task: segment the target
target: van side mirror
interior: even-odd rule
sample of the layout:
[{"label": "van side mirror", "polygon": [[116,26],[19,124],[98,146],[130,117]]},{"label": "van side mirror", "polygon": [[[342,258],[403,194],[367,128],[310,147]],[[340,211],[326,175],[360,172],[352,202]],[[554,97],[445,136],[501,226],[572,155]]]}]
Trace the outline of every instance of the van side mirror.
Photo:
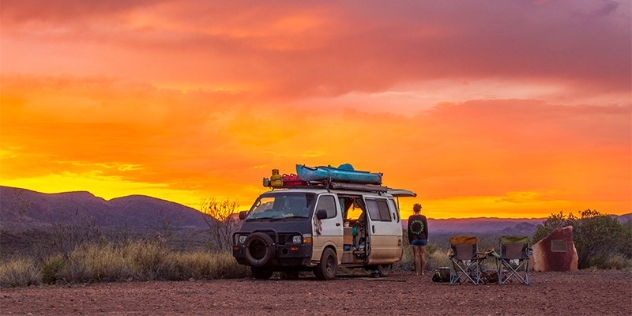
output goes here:
[{"label": "van side mirror", "polygon": [[316,215],[317,219],[322,220],[327,218],[327,210],[321,209],[317,211]]},{"label": "van side mirror", "polygon": [[247,216],[248,215],[248,211],[243,211],[239,212],[239,218],[240,220],[244,220]]}]

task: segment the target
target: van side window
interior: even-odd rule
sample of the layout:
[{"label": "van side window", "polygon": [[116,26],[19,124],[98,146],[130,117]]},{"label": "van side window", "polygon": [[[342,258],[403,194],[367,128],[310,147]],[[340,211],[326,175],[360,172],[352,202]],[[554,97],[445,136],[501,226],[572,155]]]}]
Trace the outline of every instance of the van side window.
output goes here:
[{"label": "van side window", "polygon": [[336,202],[333,196],[326,195],[319,198],[316,210],[320,210],[323,209],[327,211],[327,218],[332,218],[336,217]]},{"label": "van side window", "polygon": [[379,209],[377,207],[377,202],[374,200],[370,199],[366,199],[366,206],[371,220],[374,221],[379,221],[380,219]]},{"label": "van side window", "polygon": [[378,201],[377,199],[377,204],[379,211],[381,220],[384,221],[389,221],[390,223],[391,219],[392,221],[390,211],[386,200],[384,199],[379,199]]},{"label": "van side window", "polygon": [[390,221],[392,220],[387,202],[385,199],[366,199],[366,203],[369,215],[372,221]]}]

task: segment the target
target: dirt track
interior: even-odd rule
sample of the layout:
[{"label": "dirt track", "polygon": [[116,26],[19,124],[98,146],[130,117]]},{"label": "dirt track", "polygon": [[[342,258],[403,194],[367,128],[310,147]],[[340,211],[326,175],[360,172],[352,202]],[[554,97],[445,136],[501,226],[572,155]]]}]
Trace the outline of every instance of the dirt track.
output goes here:
[{"label": "dirt track", "polygon": [[251,279],[175,282],[148,282],[114,283],[64,286],[50,286],[8,289],[0,289],[0,315],[119,314],[161,314],[260,315],[265,314],[308,315],[424,315],[618,315],[632,315],[632,272],[614,271],[581,271],[570,273],[531,273],[531,286],[513,284],[501,285],[452,285],[432,282],[430,276],[417,276],[407,273],[393,273],[388,278],[342,277],[333,281],[319,281],[310,276],[299,280],[273,280],[263,281]]}]

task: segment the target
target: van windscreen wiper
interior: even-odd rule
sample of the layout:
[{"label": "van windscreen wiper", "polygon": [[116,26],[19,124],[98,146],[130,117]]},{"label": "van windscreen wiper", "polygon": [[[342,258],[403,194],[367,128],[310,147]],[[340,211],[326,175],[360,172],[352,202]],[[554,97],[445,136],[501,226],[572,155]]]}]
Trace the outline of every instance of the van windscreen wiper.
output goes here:
[{"label": "van windscreen wiper", "polygon": [[286,217],[274,218],[270,220],[272,222],[282,220],[288,219],[292,219],[301,218],[306,219],[309,217],[305,216],[288,216]]}]

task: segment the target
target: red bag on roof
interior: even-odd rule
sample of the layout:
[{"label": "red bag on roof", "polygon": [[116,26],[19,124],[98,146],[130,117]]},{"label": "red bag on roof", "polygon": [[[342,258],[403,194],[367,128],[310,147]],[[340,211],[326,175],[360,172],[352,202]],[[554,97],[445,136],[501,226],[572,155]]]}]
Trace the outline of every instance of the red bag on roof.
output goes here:
[{"label": "red bag on roof", "polygon": [[298,175],[294,174],[286,175],[288,174],[283,174],[282,176],[283,186],[299,186],[308,184],[306,182],[301,180]]}]

